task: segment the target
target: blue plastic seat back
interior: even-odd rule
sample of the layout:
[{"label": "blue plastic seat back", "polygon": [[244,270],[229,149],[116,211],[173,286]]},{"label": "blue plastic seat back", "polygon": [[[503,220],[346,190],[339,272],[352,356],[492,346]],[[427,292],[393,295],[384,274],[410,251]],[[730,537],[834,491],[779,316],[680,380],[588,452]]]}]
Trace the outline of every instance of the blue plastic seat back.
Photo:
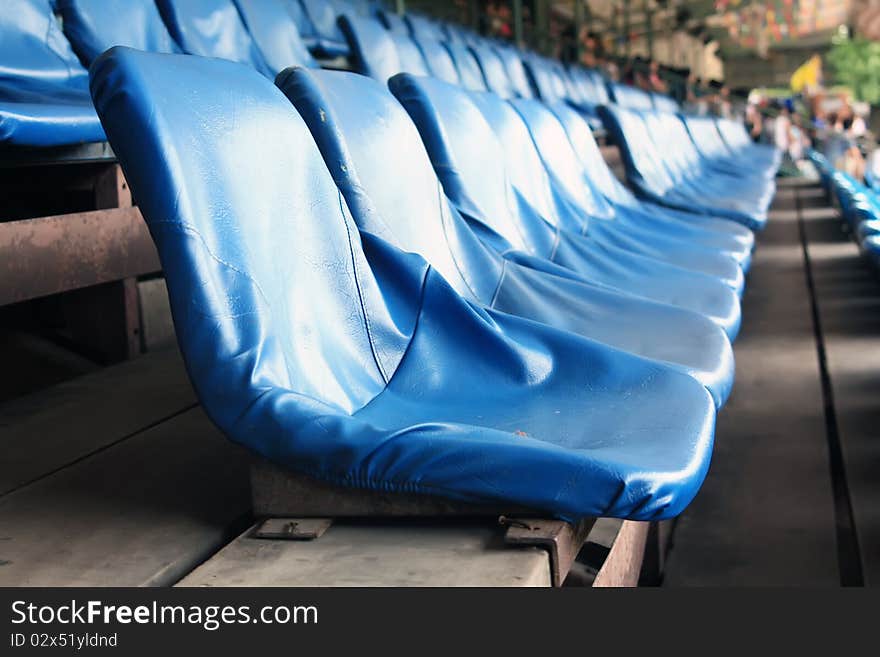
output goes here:
[{"label": "blue plastic seat back", "polygon": [[358,15],[358,12],[354,12],[340,2],[332,0],[300,0],[305,12],[314,28],[321,50],[332,56],[348,54],[348,45],[338,23],[338,18],[343,14]]},{"label": "blue plastic seat back", "polygon": [[64,31],[81,60],[90,64],[98,55],[116,44],[152,52],[173,53],[181,52],[162,20],[154,0],[57,0],[56,6],[62,17]]},{"label": "blue plastic seat back", "polygon": [[[270,389],[286,390],[286,406],[303,405],[316,413],[354,412],[379,394],[401,360],[414,325],[413,304],[385,304],[393,290],[381,290],[361,250],[358,232],[307,128],[273,84],[242,65],[224,61],[146,53],[116,47],[97,61],[92,84],[96,105],[155,240],[166,276],[178,338],[201,400],[220,427],[234,428],[255,401]],[[256,448],[262,436],[246,438]]]},{"label": "blue plastic seat back", "polygon": [[405,72],[413,74],[427,76],[432,74],[420,49],[410,36],[406,35],[399,35],[391,33],[391,38],[394,43],[397,52],[400,65],[399,72]]},{"label": "blue plastic seat back", "polygon": [[287,9],[283,0],[234,0],[246,27],[269,66],[275,71],[280,71],[287,67],[297,65],[309,67],[318,67],[317,63],[300,38],[297,26]]},{"label": "blue plastic seat back", "polygon": [[379,23],[378,19],[361,17],[347,14],[343,14],[340,18],[340,26],[347,39],[351,49],[354,67],[360,73],[384,83],[390,77],[401,71],[402,67],[397,48],[390,32]]},{"label": "blue plastic seat back", "polygon": [[567,205],[572,205],[575,211],[561,215],[566,219],[566,229],[586,231],[589,217],[614,218],[614,210],[606,198],[595,188],[584,170],[580,161],[563,126],[546,105],[536,100],[516,99],[511,102],[526,124],[533,139],[556,192]]},{"label": "blue plastic seat back", "polygon": [[462,43],[466,43],[459,31],[457,24],[449,22],[442,22],[439,26],[443,36],[440,40],[441,42],[450,41]]},{"label": "blue plastic seat back", "polygon": [[522,59],[532,85],[538,97],[545,102],[556,102],[562,99],[556,93],[557,87],[549,68],[543,60],[536,55],[530,54]]},{"label": "blue plastic seat back", "polygon": [[321,151],[361,230],[377,235],[405,250],[422,254],[463,297],[488,304],[497,286],[500,272],[460,216],[450,207],[417,131],[404,110],[391,94],[385,84],[347,72],[289,69],[279,76],[277,83],[309,125]]},{"label": "blue plastic seat back", "polygon": [[401,16],[394,12],[380,9],[375,13],[379,19],[388,30],[395,34],[407,36],[411,34],[410,28],[405,20]]},{"label": "blue plastic seat back", "polygon": [[751,145],[752,143],[742,124],[728,119],[719,118],[715,120],[716,126],[723,139],[730,149],[735,152]]},{"label": "blue plastic seat back", "polygon": [[512,185],[541,217],[555,224],[556,211],[551,191],[550,178],[543,164],[527,126],[511,104],[488,94],[473,94],[472,99],[496,135],[504,150],[504,162],[507,173]]},{"label": "blue plastic seat back", "polygon": [[590,99],[597,105],[606,105],[612,102],[608,90],[606,82],[602,75],[598,71],[592,70],[587,70],[586,75],[593,80],[593,92],[595,95]]},{"label": "blue plastic seat back", "polygon": [[431,39],[443,41],[447,38],[446,35],[438,24],[426,17],[421,15],[408,12],[404,18],[410,29],[412,36],[418,39]]},{"label": "blue plastic seat back", "polygon": [[299,35],[304,44],[308,48],[314,48],[317,44],[318,38],[316,30],[303,6],[299,0],[281,0],[287,12],[295,24]]},{"label": "blue plastic seat back", "polygon": [[729,157],[729,152],[720,135],[712,118],[708,117],[703,117],[687,116],[689,117],[681,117],[697,149],[704,155],[709,158],[724,158]]},{"label": "blue plastic seat back", "polygon": [[478,63],[472,53],[466,45],[456,42],[445,42],[444,45],[447,49],[456,67],[459,77],[461,86],[467,89],[479,91],[484,91],[487,89],[485,80]]},{"label": "blue plastic seat back", "polygon": [[46,85],[81,90],[86,89],[88,82],[87,73],[75,55],[56,20],[49,0],[4,0],[0,14],[0,86],[22,91],[42,89]]},{"label": "blue plastic seat back", "polygon": [[0,7],[0,144],[8,144],[14,147],[49,147],[103,141],[105,137],[88,93],[86,73],[61,31],[48,0],[9,0]]},{"label": "blue plastic seat back", "polygon": [[611,90],[615,103],[625,108],[632,109],[649,110],[653,109],[653,104],[650,96],[644,91],[635,87],[619,83],[611,83],[609,86]]},{"label": "blue plastic seat back", "polygon": [[486,43],[470,47],[471,51],[475,57],[480,67],[488,89],[503,98],[510,98],[516,95],[514,88],[508,76],[503,63],[501,59],[494,49]]},{"label": "blue plastic seat back", "polygon": [[514,90],[516,96],[526,98],[530,98],[534,96],[534,92],[525,69],[520,51],[512,46],[495,45],[495,51],[503,62],[507,76]]},{"label": "blue plastic seat back", "polygon": [[354,12],[359,15],[365,17],[375,16],[380,7],[382,0],[332,0],[337,6],[337,10],[340,14],[343,11]]},{"label": "blue plastic seat back", "polygon": [[653,193],[661,196],[674,187],[675,183],[663,165],[661,156],[656,150],[650,135],[640,117],[633,112],[614,105],[603,105],[600,111],[605,127],[614,137],[614,141],[618,146],[627,170],[629,180],[638,184]]},{"label": "blue plastic seat back", "polygon": [[268,77],[273,77],[277,72],[270,67],[247,30],[242,21],[237,8],[232,0],[155,0],[165,23],[176,42],[189,54],[226,59],[246,64]]},{"label": "blue plastic seat back", "polygon": [[632,200],[628,192],[616,177],[607,164],[592,133],[589,125],[580,114],[565,103],[557,103],[550,106],[551,110],[563,126],[575,152],[581,163],[584,170],[590,178],[597,189],[607,198],[616,203],[630,204]]},{"label": "blue plastic seat back", "polygon": [[590,105],[594,105],[598,104],[593,77],[588,74],[584,69],[578,66],[574,66],[569,69],[569,75],[572,83],[577,89],[577,93],[580,97],[581,103],[586,103]]},{"label": "blue plastic seat back", "polygon": [[665,94],[657,93],[651,93],[651,97],[656,110],[673,113],[678,113],[681,109],[676,101],[671,97]]},{"label": "blue plastic seat back", "polygon": [[688,132],[682,123],[673,114],[662,114],[652,111],[634,111],[633,113],[641,120],[655,147],[655,151],[662,154],[661,163],[669,170],[672,177],[678,181],[694,176],[699,165],[699,154],[695,151]]},{"label": "blue plastic seat back", "polygon": [[[533,244],[521,224],[517,199],[506,169],[504,151],[497,137],[470,96],[488,96],[500,102],[497,96],[488,92],[470,92],[435,79],[422,79],[401,75],[393,77],[389,84],[392,92],[404,107],[417,127],[446,195],[463,215],[487,227],[516,249],[532,252],[543,248],[546,253],[552,248],[550,244]],[[548,233],[545,228],[538,236]]]},{"label": "blue plastic seat back", "polygon": [[550,81],[553,86],[553,92],[555,97],[561,99],[569,99],[569,89],[565,80],[566,74],[564,67],[558,62],[549,62],[548,71]]},{"label": "blue plastic seat back", "polygon": [[428,38],[416,38],[415,40],[417,45],[420,49],[432,76],[453,84],[460,84],[461,82],[457,69],[449,51],[443,45],[440,41]]},{"label": "blue plastic seat back", "polygon": [[565,99],[578,106],[592,105],[592,101],[590,101],[584,93],[582,85],[577,78],[577,74],[574,68],[566,68],[562,70],[562,77],[565,88]]}]

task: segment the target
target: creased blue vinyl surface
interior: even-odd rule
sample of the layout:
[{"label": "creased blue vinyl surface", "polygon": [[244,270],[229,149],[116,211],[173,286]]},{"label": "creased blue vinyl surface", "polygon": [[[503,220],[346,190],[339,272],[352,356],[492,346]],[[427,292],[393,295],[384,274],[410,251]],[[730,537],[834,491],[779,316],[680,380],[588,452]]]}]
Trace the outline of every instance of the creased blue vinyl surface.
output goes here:
[{"label": "creased blue vinyl surface", "polygon": [[56,6],[62,17],[64,32],[80,59],[87,66],[104,51],[117,44],[152,52],[181,53],[179,46],[175,43],[162,20],[154,0],[56,0]]},{"label": "creased blue vinyl surface", "polygon": [[[437,80],[402,75],[394,77],[390,86],[397,97],[406,106],[420,130],[446,194],[457,210],[491,237],[497,235],[503,238],[496,246],[517,251],[507,256],[523,262],[520,252],[549,261],[571,277],[661,303],[673,305],[705,315],[722,326],[732,339],[737,334],[740,321],[739,301],[735,292],[722,281],[610,245],[599,244],[587,236],[565,230],[548,177],[526,126],[511,105],[493,94],[483,93],[471,94]],[[575,214],[576,230],[583,229],[583,217]]]},{"label": "creased blue vinyl surface", "polygon": [[753,232],[738,222],[700,214],[687,213],[640,200],[618,180],[604,159],[588,126],[580,115],[567,104],[557,103],[549,107],[563,125],[576,153],[594,185],[617,209],[618,213],[638,219],[640,223],[651,222],[666,229],[668,227],[688,238],[697,233],[711,244],[735,254],[747,270],[749,261],[748,255],[753,250],[755,241]]},{"label": "creased blue vinyl surface", "polygon": [[270,78],[277,73],[268,63],[242,21],[241,16],[233,0],[156,0],[157,6],[165,23],[173,38],[186,53],[199,56],[221,58],[249,65],[255,70]]},{"label": "creased blue vinyl surface", "polygon": [[270,68],[274,71],[280,71],[289,66],[297,65],[317,68],[317,63],[300,37],[297,25],[288,10],[288,0],[234,0],[244,23]]},{"label": "creased blue vinyl surface", "polygon": [[86,71],[81,65],[57,23],[49,0],[4,0],[0,9],[0,144],[28,147],[64,146],[104,140],[104,134],[88,93]]},{"label": "creased blue vinyl surface", "polygon": [[692,234],[686,237],[673,231],[669,226],[663,227],[646,222],[636,225],[630,220],[619,217],[615,206],[602,195],[584,169],[563,126],[549,108],[537,100],[517,99],[512,104],[527,125],[557,194],[572,208],[574,215],[581,214],[584,218],[579,229],[597,241],[717,278],[741,294],[744,287],[744,276],[739,263],[732,253],[703,242],[701,237]]},{"label": "creased blue vinyl surface", "polygon": [[769,204],[772,199],[773,180],[764,176],[751,177],[749,160],[743,160],[739,174],[723,173],[703,168],[686,129],[676,115],[670,114],[665,118],[659,113],[625,108],[613,105],[604,105],[599,111],[606,128],[619,146],[629,182],[641,196],[651,201],[689,212],[721,217],[740,222],[753,230],[760,230],[766,223]]},{"label": "creased blue vinyl surface", "polygon": [[[723,330],[701,315],[618,292],[591,283],[550,262],[523,254],[505,256],[481,243],[476,232],[448,202],[431,163],[443,172],[459,168],[450,148],[440,154],[436,144],[429,155],[409,117],[383,85],[356,75],[339,72],[288,70],[276,81],[302,114],[349,205],[359,229],[387,239],[404,250],[421,254],[462,296],[486,308],[525,317],[604,342],[610,346],[663,362],[694,377],[708,388],[720,407],[732,386],[734,367],[731,346]],[[423,124],[422,112],[409,95],[397,89],[404,106]],[[492,170],[465,154],[464,159],[481,171],[484,184],[491,185]],[[449,137],[456,130],[435,124],[437,132]],[[388,179],[405,180],[406,185],[387,185]]]},{"label": "creased blue vinyl surface", "polygon": [[477,502],[493,501],[532,507],[566,518],[606,515],[645,519],[671,516],[681,511],[697,491],[709,463],[715,412],[709,392],[689,376],[569,333],[509,315],[484,311],[465,300],[421,257],[403,252],[377,236],[359,232],[305,124],[280,91],[248,67],[226,61],[146,53],[114,47],[92,66],[92,93],[110,139],[156,241],[168,283],[177,334],[192,379],[206,411],[231,438],[288,467],[345,486],[434,494]]}]

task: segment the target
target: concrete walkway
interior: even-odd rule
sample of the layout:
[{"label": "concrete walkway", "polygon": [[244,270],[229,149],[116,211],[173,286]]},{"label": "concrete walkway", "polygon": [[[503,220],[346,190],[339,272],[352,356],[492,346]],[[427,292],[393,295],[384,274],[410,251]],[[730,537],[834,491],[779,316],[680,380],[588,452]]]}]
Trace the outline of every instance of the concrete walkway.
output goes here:
[{"label": "concrete walkway", "polygon": [[[861,569],[848,515],[846,476],[839,457],[841,451],[857,463],[848,463],[850,475],[857,473],[863,497],[880,501],[877,433],[880,428],[880,410],[874,402],[880,389],[880,282],[863,283],[867,274],[854,244],[841,231],[841,220],[827,206],[819,188],[782,182],[770,220],[759,240],[743,303],[744,327],[736,345],[737,379],[733,394],[719,418],[713,464],[701,493],[677,523],[664,583],[668,586],[836,586],[856,580]],[[855,505],[862,536],[869,536],[875,551],[880,543],[880,505]],[[863,315],[870,310],[874,326],[861,333],[841,328],[853,321],[839,315]],[[830,375],[824,377],[822,329],[829,331]],[[845,419],[848,449],[840,450],[836,418]],[[865,394],[865,379],[871,379],[873,395]],[[860,355],[873,348],[870,365]]]}]

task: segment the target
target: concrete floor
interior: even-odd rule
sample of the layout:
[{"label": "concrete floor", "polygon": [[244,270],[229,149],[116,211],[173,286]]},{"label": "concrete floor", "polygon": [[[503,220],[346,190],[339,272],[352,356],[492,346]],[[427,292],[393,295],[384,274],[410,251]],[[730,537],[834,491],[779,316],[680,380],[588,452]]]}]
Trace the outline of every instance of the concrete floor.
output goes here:
[{"label": "concrete floor", "polygon": [[880,477],[876,476],[880,459],[880,406],[876,405],[880,384],[880,283],[864,262],[819,188],[782,183],[769,224],[759,240],[743,303],[744,327],[736,345],[737,379],[732,397],[719,417],[713,463],[701,493],[677,523],[664,583],[668,586],[833,586],[880,581]]}]

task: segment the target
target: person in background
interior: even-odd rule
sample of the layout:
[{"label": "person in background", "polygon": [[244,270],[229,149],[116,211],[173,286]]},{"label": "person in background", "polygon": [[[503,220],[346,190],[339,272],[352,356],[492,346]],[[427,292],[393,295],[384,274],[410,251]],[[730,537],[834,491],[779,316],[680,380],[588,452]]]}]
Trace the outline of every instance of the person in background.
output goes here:
[{"label": "person in background", "polygon": [[668,93],[668,86],[660,76],[659,71],[660,71],[659,64],[656,60],[651,59],[649,65],[649,71],[648,82],[652,90],[659,93]]},{"label": "person in background", "polygon": [[747,130],[752,141],[756,143],[760,142],[764,128],[764,124],[762,114],[754,103],[749,103],[746,108],[745,121]]},{"label": "person in background", "polygon": [[620,71],[617,65],[614,61],[609,58],[605,62],[605,73],[608,79],[613,82],[617,82],[621,81]]},{"label": "person in background", "polygon": [[867,131],[867,127],[863,117],[857,113],[854,113],[852,119],[848,132],[849,137],[856,139],[864,137]]},{"label": "person in background", "polygon": [[730,100],[730,89],[724,84],[720,89],[714,100],[715,100],[715,112],[717,116],[728,119],[732,117],[732,104]]},{"label": "person in background", "polygon": [[787,106],[780,105],[778,114],[773,123],[773,142],[776,147],[784,153],[788,153],[791,145],[791,125],[790,112]]},{"label": "person in background", "polygon": [[810,140],[803,128],[802,120],[800,114],[794,114],[791,118],[789,154],[796,164],[804,160],[805,151],[810,145]]}]

